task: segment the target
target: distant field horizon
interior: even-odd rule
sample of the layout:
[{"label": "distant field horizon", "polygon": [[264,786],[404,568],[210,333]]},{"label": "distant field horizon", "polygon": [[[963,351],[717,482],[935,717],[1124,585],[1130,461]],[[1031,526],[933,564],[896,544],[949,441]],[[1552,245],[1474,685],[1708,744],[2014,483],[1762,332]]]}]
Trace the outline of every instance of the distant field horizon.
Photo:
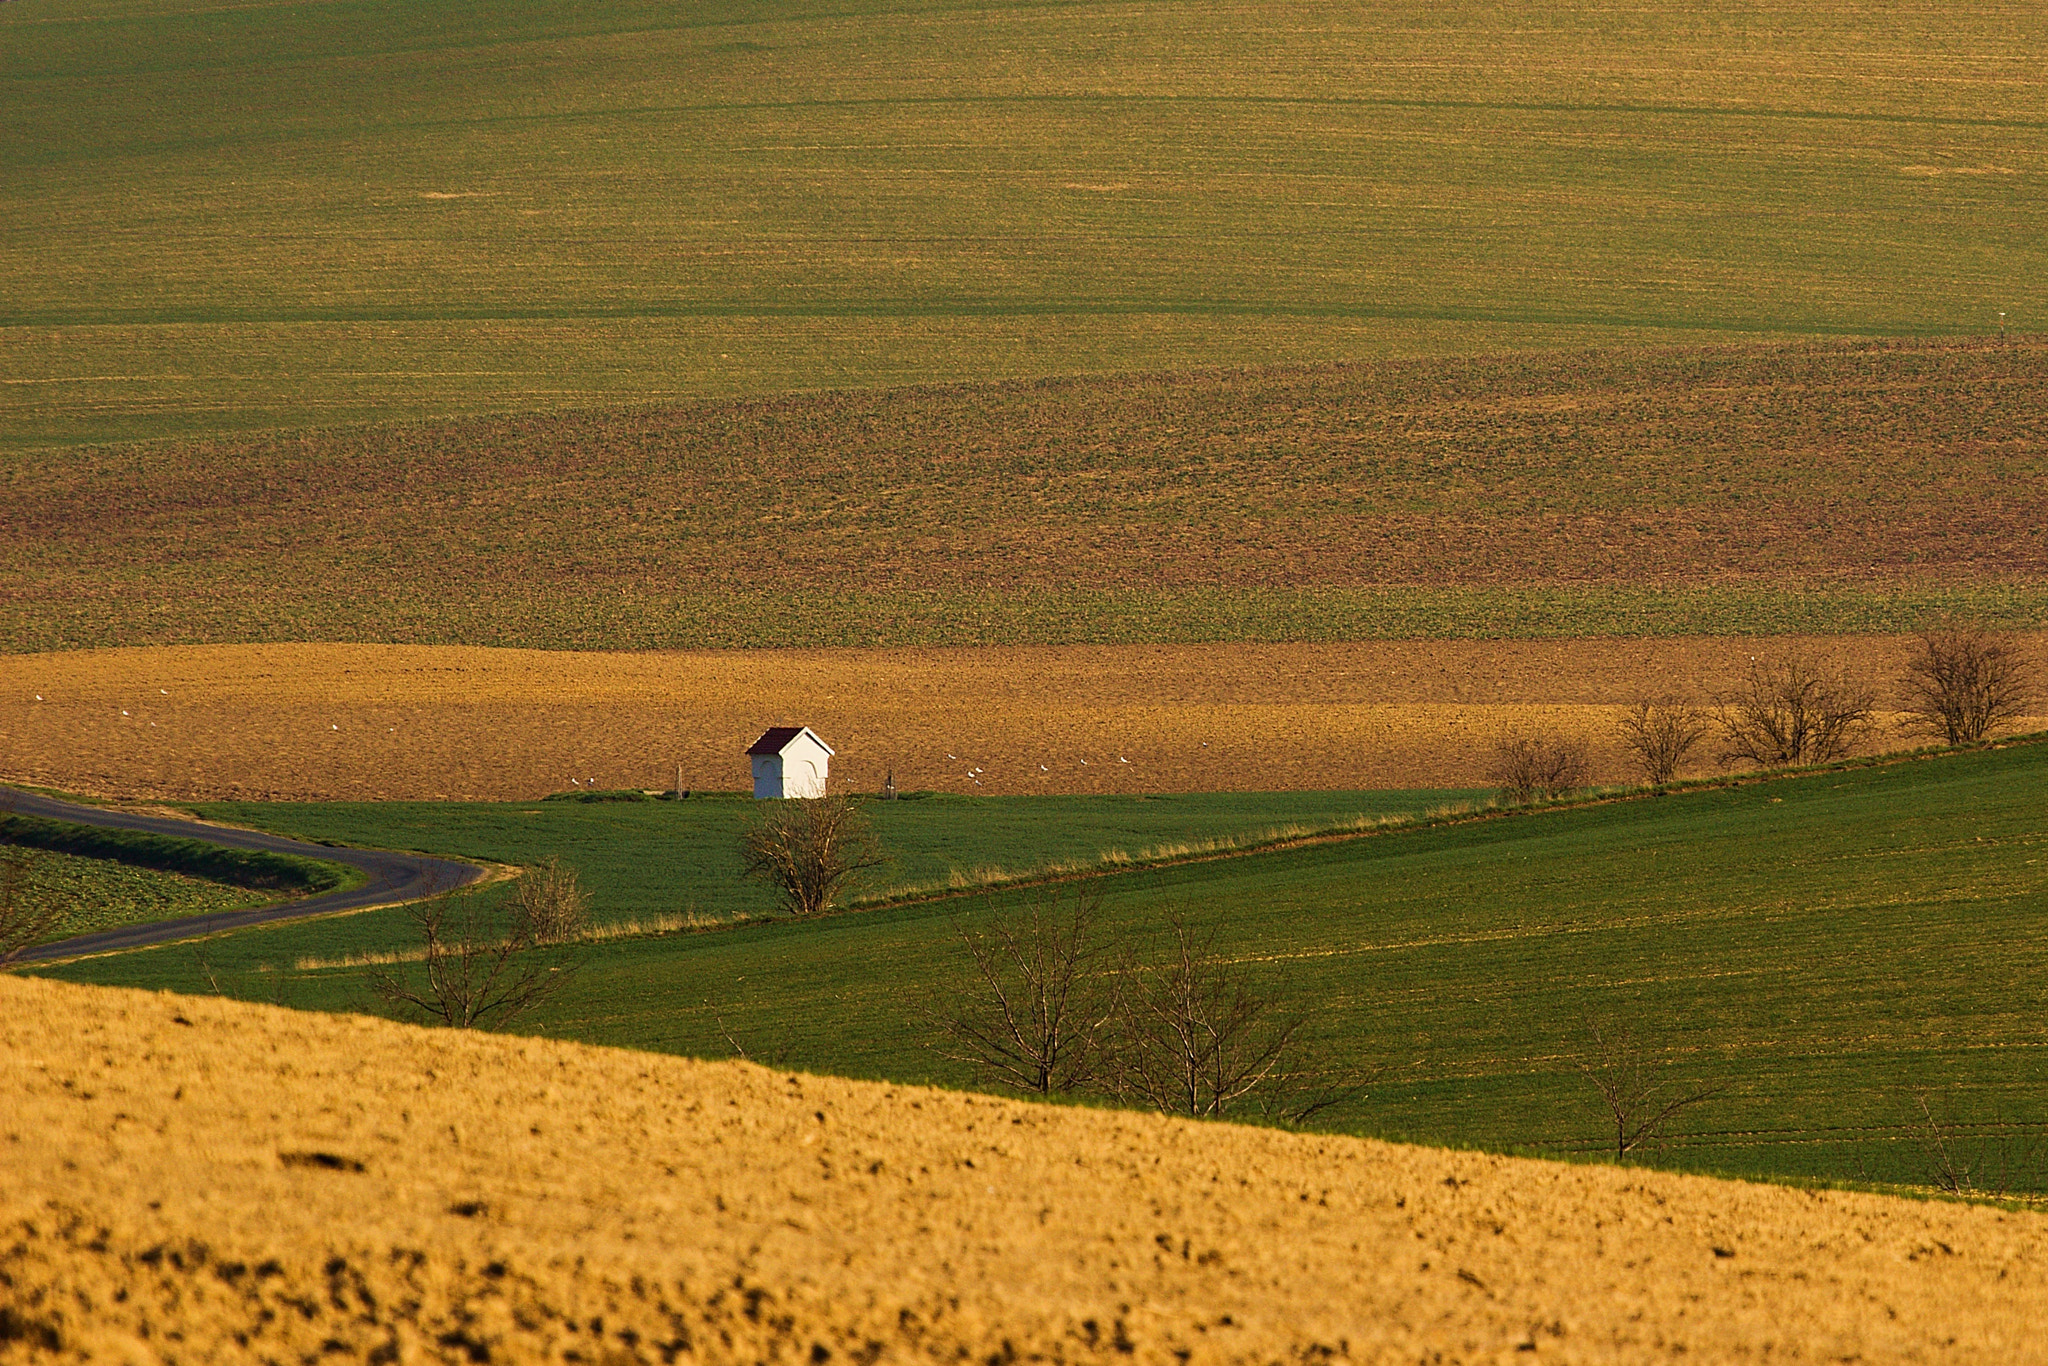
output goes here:
[{"label": "distant field horizon", "polygon": [[1835,0],[1749,15],[1669,2],[1607,11],[1459,4],[1340,11],[1282,3],[844,4],[719,0],[681,12],[651,0],[573,11],[535,0],[297,7],[19,0],[0,8],[0,444],[9,453],[144,438],[999,378],[1761,339],[1986,337],[2048,323],[2047,19],[2037,5],[1973,4],[1924,15]]}]

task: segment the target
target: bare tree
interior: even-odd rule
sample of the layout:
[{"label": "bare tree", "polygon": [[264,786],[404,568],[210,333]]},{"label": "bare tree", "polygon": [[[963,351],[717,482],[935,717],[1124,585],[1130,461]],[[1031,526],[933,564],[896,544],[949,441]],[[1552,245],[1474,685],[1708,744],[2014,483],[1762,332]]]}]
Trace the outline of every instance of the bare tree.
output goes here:
[{"label": "bare tree", "polygon": [[1639,700],[1620,721],[1624,746],[1630,751],[1647,782],[1658,787],[1669,782],[1690,753],[1709,732],[1711,719],[1705,710],[1687,703],[1667,699],[1657,701]]},{"label": "bare tree", "polygon": [[64,920],[64,911],[56,903],[39,903],[33,893],[32,880],[39,858],[33,851],[10,847],[0,853],[0,965],[11,963],[27,949],[49,937]]},{"label": "bare tree", "polygon": [[551,855],[526,870],[516,884],[515,934],[521,934],[536,944],[558,944],[572,941],[586,926],[590,897],[579,887],[577,870]]},{"label": "bare tree", "polygon": [[943,1056],[970,1065],[984,1081],[1030,1093],[1071,1092],[1100,1084],[1117,1008],[1098,927],[1100,894],[1091,890],[1043,890],[1020,917],[995,921],[979,931],[962,922],[958,937],[975,973],[969,993],[929,999],[919,1013],[938,1038],[933,1046]]},{"label": "bare tree", "polygon": [[1778,664],[1752,661],[1741,686],[1719,697],[1714,715],[1724,737],[1723,761],[1748,762],[1767,767],[1823,762],[1846,755],[1870,727],[1875,705],[1874,693],[1837,672],[1827,672],[1807,660],[1796,658]]},{"label": "bare tree", "polygon": [[1149,962],[1127,955],[1108,1080],[1110,1093],[1163,1112],[1202,1118],[1220,1117],[1249,1100],[1269,1117],[1299,1122],[1361,1093],[1364,1080],[1328,1072],[1307,1058],[1304,1018],[1282,1011],[1272,998],[1256,991],[1245,971],[1216,954],[1213,934],[1199,939],[1179,916],[1170,917],[1170,937],[1159,960]]},{"label": "bare tree", "polygon": [[1950,747],[1981,743],[1997,728],[2022,714],[2033,697],[2025,676],[2025,661],[2017,645],[2009,638],[1966,623],[1950,621],[1921,633],[1919,651],[1907,665],[1905,711],[1914,718],[1915,729],[1942,738]]},{"label": "bare tree", "polygon": [[1540,797],[1556,797],[1586,785],[1591,770],[1583,742],[1540,734],[1533,736],[1505,736],[1496,742],[1490,776],[1510,802],[1527,802]]},{"label": "bare tree", "polygon": [[792,915],[804,917],[825,913],[852,882],[864,873],[888,863],[869,824],[854,802],[842,795],[806,799],[784,799],[764,803],[761,816],[741,833],[741,851],[745,874],[769,880]]},{"label": "bare tree", "polygon": [[1634,1035],[1625,1025],[1604,1024],[1596,1019],[1587,1020],[1592,1045],[1590,1057],[1580,1060],[1580,1070],[1597,1090],[1608,1120],[1612,1123],[1617,1160],[1661,1138],[1668,1123],[1683,1111],[1718,1096],[1720,1088],[1682,1089],[1663,1079]]},{"label": "bare tree", "polygon": [[2035,1125],[2017,1125],[2001,1121],[1968,1125],[1957,1120],[1945,1105],[1938,1111],[1930,1104],[1927,1092],[1915,1092],[1914,1103],[1905,1128],[1920,1153],[1923,1183],[1952,1195],[2002,1197],[2018,1190],[2039,1191],[2048,1181],[2048,1129]]},{"label": "bare tree", "polygon": [[501,917],[490,899],[469,892],[433,896],[405,908],[424,946],[424,981],[415,981],[411,973],[400,969],[378,969],[367,978],[371,990],[389,1005],[411,1009],[426,1019],[461,1028],[503,1029],[551,1000],[570,980],[579,964],[556,955],[542,956],[515,916]]}]

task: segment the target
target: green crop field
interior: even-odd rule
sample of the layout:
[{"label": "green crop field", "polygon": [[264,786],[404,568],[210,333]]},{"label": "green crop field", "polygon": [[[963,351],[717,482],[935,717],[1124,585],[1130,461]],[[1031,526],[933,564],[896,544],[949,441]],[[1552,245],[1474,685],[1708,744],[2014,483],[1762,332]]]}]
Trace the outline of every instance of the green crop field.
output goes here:
[{"label": "green crop field", "polygon": [[1348,11],[1286,3],[788,3],[772,0],[567,7],[524,0],[215,5],[149,0],[18,0],[0,8],[0,445],[15,450],[129,438],[903,382],[1767,336],[1931,336],[2039,329],[2048,310],[2047,20],[2038,4],[1975,4],[1927,10],[1821,0],[1786,11],[1663,3],[1617,10],[1431,3]]},{"label": "green crop field", "polygon": [[[1917,1135],[1932,1114],[1947,1137],[1988,1162],[2010,1161],[2013,1180],[2042,1186],[2048,1080],[2048,872],[2040,813],[2048,807],[2048,745],[2030,744],[1385,833],[1357,840],[1102,876],[1108,924],[1143,941],[1178,912],[1311,1020],[1333,1058],[1380,1074],[1365,1099],[1332,1117],[1344,1129],[1487,1147],[1589,1151],[1602,1127],[1576,1063],[1589,1055],[1586,1020],[1625,1021],[1651,1042],[1669,1076],[1723,1090],[1687,1116],[1659,1162],[1735,1174],[1923,1184],[1932,1179]],[[773,922],[599,944],[572,989],[534,1027],[598,1043],[726,1057],[728,1037],[792,1067],[961,1085],[972,1077],[924,1049],[911,1007],[919,993],[965,986],[953,923],[1016,909],[1028,890],[890,907],[807,923]],[[319,940],[319,926],[292,926],[236,935],[207,949],[250,992],[331,1008],[365,1001],[359,973],[291,970],[288,963]],[[169,949],[63,968],[72,979],[194,987],[193,951]],[[307,812],[320,829],[350,812]]]},{"label": "green crop field", "polygon": [[[737,839],[757,805],[740,794],[700,794],[682,802],[340,803],[329,804],[205,803],[192,808],[205,817],[308,840],[327,840],[522,865],[553,855],[577,868],[597,924],[646,923],[668,915],[718,921],[770,915],[775,903],[767,887],[741,878]],[[1412,817],[1480,794],[1433,791],[1314,792],[987,798],[936,794],[863,805],[891,862],[857,892],[864,898],[883,898],[1031,876],[1047,868],[1147,862],[1203,843],[1258,843],[1293,833],[1359,826],[1387,818]],[[388,948],[408,933],[402,913],[372,912],[286,928],[282,937],[226,940],[212,958],[228,968]]]},{"label": "green crop field", "polygon": [[44,940],[55,940],[123,926],[272,904],[278,899],[277,893],[221,884],[169,871],[57,852],[0,846],[0,858],[21,859],[27,868],[20,892],[21,904],[38,912],[54,908],[61,917]]},{"label": "green crop field", "polygon": [[42,454],[3,476],[16,535],[0,539],[0,638],[10,650],[302,639],[586,648],[1062,643],[1905,630],[1947,610],[2026,627],[2048,621],[2048,345],[1807,344],[1341,365],[822,395],[512,419],[462,419],[305,436],[174,442]]}]

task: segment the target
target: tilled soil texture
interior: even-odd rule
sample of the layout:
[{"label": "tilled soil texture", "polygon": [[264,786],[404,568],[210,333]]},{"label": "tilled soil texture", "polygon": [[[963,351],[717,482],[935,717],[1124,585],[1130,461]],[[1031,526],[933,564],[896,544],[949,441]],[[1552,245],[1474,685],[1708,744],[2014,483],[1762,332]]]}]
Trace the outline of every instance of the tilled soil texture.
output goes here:
[{"label": "tilled soil texture", "polygon": [[[1673,695],[1703,701],[1740,679],[1750,660],[1803,656],[1848,670],[1890,698],[1912,645],[1911,637],[1712,639],[577,654],[447,647],[304,645],[161,648],[0,657],[0,777],[73,791],[134,799],[520,799],[581,787],[742,791],[751,783],[744,749],[770,724],[809,724],[839,751],[831,766],[835,790],[877,791],[892,773],[898,788],[1012,794],[1483,786],[1500,737],[1544,731],[1586,739],[1603,781],[1632,776],[1615,727],[1634,698]],[[1872,745],[1908,744],[1891,715]],[[2038,657],[2048,658],[2048,632],[2026,638]],[[1711,739],[1695,772],[1713,767]]]},{"label": "tilled soil texture", "polygon": [[918,388],[40,453],[0,476],[0,647],[20,652],[125,645],[325,640],[585,649],[980,645],[1833,632],[1907,629],[1949,608],[2038,626],[2048,601],[2048,341],[1929,343],[1606,351]]},{"label": "tilled soil texture", "polygon": [[7,1286],[0,1360],[197,1361],[217,1358],[486,1361],[1433,1361],[2047,1361],[2048,1219],[2039,1214],[1501,1157],[1020,1102],[528,1039],[440,1031],[228,1002],[0,978],[0,1082],[11,1101],[0,1126],[0,1284]]}]

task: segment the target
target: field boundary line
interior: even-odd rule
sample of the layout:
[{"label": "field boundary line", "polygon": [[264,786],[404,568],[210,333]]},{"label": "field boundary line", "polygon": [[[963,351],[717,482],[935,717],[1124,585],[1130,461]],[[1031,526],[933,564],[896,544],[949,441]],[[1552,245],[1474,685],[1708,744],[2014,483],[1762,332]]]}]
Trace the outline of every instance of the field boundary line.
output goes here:
[{"label": "field boundary line", "polygon": [[1286,851],[1443,829],[1501,819],[1576,811],[1618,804],[1719,791],[1846,772],[1894,767],[1978,752],[2048,744],[2048,732],[2032,732],[1966,748],[1926,747],[1781,769],[1752,770],[1664,785],[1593,789],[1587,795],[1509,806],[1494,804],[1415,817],[1388,817],[1365,829],[1330,828],[1312,833],[1238,846],[1081,869],[1030,871],[1002,880],[942,889],[919,889],[907,895],[884,895],[851,904],[829,914],[839,916],[960,899],[965,896],[1041,886],[1055,886]]}]

